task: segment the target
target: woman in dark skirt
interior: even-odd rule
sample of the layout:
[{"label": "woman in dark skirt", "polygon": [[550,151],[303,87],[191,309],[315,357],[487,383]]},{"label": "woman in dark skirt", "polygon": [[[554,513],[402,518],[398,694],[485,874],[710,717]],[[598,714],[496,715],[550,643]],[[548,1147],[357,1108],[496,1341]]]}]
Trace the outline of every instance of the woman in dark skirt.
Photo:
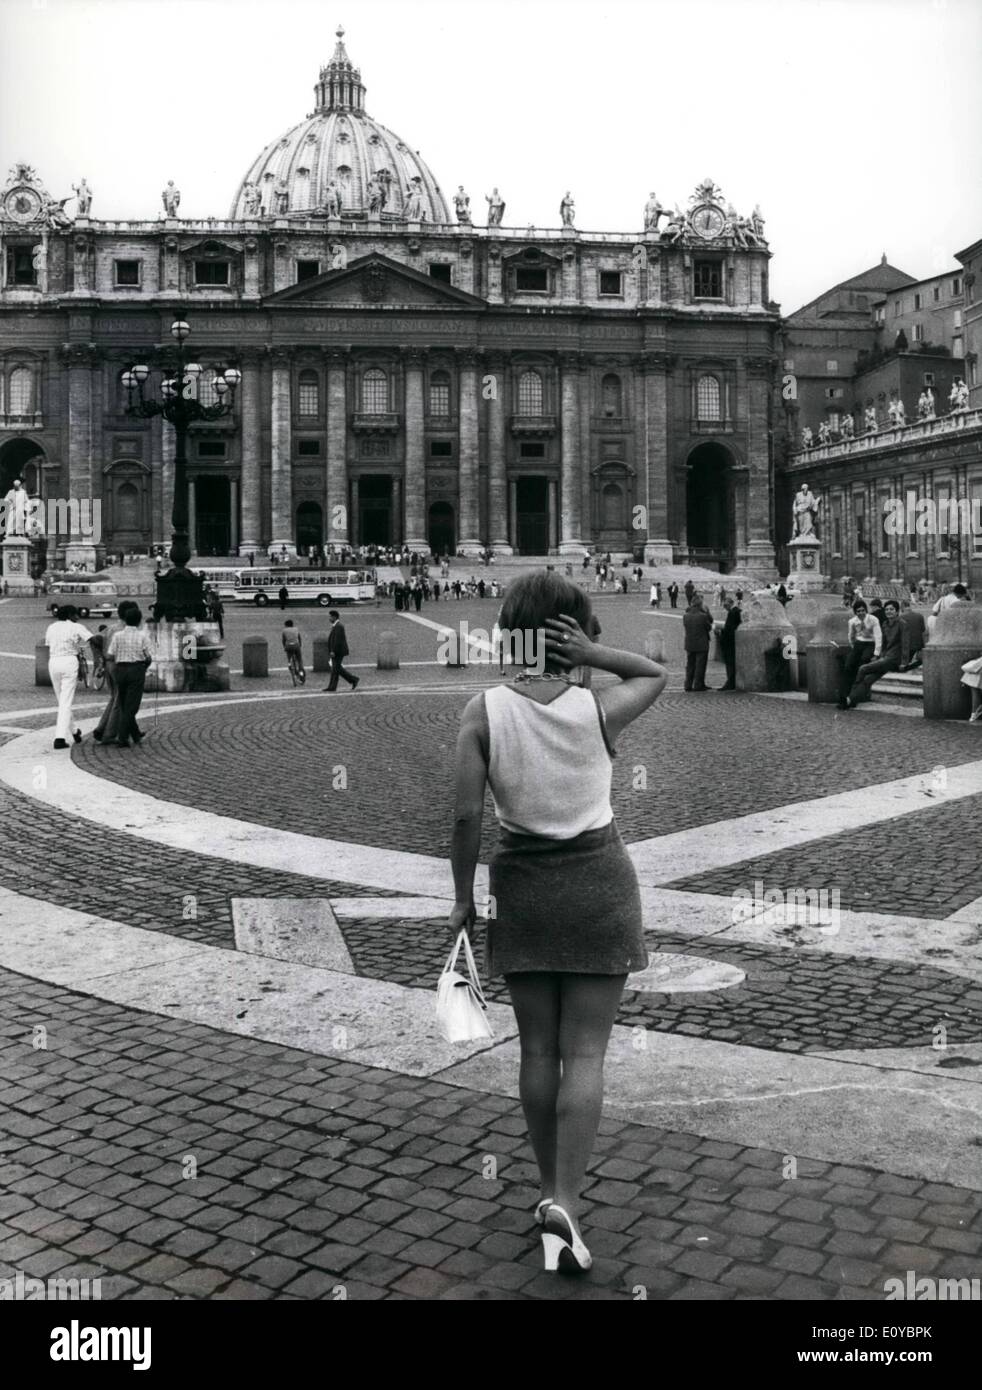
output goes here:
[{"label": "woman in dark skirt", "polygon": [[[527,669],[536,655],[535,639],[544,633],[544,662],[475,697],[465,709],[458,741],[452,859],[456,898],[449,925],[452,933],[474,924],[473,881],[479,852],[485,788],[490,787],[501,832],[500,846],[490,865],[490,907],[486,959],[488,976],[505,978],[516,1014],[521,1042],[520,1096],[542,1181],[537,1209],[547,1269],[574,1272],[590,1268],[591,1257],[578,1232],[579,1197],[602,1111],[604,1056],[627,975],[647,966],[636,872],[614,824],[610,802],[611,760],[617,735],[655,701],[668,680],[663,667],[643,657],[592,642],[592,610],[586,593],[553,571],[524,575],[510,586],[499,619],[506,643],[521,640]],[[576,669],[606,671],[621,679],[595,693],[570,678]]]}]

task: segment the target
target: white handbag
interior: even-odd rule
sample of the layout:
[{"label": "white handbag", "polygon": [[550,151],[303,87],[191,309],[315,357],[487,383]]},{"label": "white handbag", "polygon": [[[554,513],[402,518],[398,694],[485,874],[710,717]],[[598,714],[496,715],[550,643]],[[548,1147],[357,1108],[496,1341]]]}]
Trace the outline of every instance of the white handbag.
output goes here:
[{"label": "white handbag", "polygon": [[[493,1033],[486,1014],[487,1005],[481,987],[467,931],[462,929],[459,934],[438,982],[436,997],[436,1019],[441,1032],[448,1042],[468,1042],[492,1037]],[[462,975],[456,968],[458,957],[463,946],[467,973]]]},{"label": "white handbag", "polygon": [[970,660],[962,664],[961,669],[964,674],[973,675],[978,675],[982,674],[982,657],[978,657]]}]

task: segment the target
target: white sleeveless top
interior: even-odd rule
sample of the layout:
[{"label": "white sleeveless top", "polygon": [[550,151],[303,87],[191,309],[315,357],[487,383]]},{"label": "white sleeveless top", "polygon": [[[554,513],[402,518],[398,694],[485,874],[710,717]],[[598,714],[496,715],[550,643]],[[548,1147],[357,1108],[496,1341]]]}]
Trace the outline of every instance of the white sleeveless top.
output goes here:
[{"label": "white sleeveless top", "polygon": [[609,824],[613,818],[610,796],[612,775],[611,756],[601,722],[601,711],[591,691],[572,685],[548,704],[541,704],[504,685],[491,688],[484,694],[490,735],[488,778],[498,821],[505,830],[553,839],[569,839]]}]

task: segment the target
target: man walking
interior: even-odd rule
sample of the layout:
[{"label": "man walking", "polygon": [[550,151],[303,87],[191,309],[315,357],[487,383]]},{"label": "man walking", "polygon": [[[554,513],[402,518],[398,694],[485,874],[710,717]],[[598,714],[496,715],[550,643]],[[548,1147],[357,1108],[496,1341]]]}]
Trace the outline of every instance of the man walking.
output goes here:
[{"label": "man walking", "polygon": [[344,625],[340,622],[340,613],[336,610],[328,610],[332,625],[328,640],[328,649],[331,666],[331,680],[325,691],[332,692],[337,690],[339,676],[348,682],[353,692],[360,682],[360,678],[349,674],[343,667],[344,658],[348,656],[349,652]]},{"label": "man walking", "polygon": [[684,592],[687,606],[691,606],[693,600],[693,596],[695,592],[695,587],[691,579],[688,579],[684,586]]},{"label": "man walking", "polygon": [[720,690],[731,691],[736,690],[735,679],[735,652],[736,630],[742,619],[741,609],[734,599],[728,596],[722,600],[727,613],[720,636],[720,644],[726,671],[726,681]]},{"label": "man walking", "polygon": [[288,590],[285,584],[280,587],[278,593],[278,597],[281,609],[281,610],[285,610],[287,607],[289,596]]},{"label": "man walking", "polygon": [[125,626],[112,637],[107,654],[107,662],[112,663],[112,670],[119,701],[119,714],[117,734],[117,746],[125,748],[130,746],[129,740],[139,743],[143,736],[137,727],[136,718],[144,691],[146,673],[153,659],[153,650],[146,630],[141,626],[142,616],[140,609],[134,603],[123,615]]},{"label": "man walking", "polygon": [[679,591],[679,587],[674,580],[668,586],[667,591],[670,601],[671,609],[677,609],[677,603]]},{"label": "man walking", "polygon": [[694,591],[690,604],[683,616],[684,634],[684,646],[686,654],[685,691],[698,693],[711,689],[705,685],[705,675],[709,651],[709,640],[713,624],[711,615],[704,606],[700,595]]}]

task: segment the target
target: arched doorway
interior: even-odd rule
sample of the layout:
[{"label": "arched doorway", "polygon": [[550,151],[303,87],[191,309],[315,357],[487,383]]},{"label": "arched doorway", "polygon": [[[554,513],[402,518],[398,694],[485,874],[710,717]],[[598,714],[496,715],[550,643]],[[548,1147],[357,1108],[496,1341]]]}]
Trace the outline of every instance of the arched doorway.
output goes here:
[{"label": "arched doorway", "polygon": [[428,513],[428,542],[432,553],[438,555],[446,553],[452,555],[456,553],[454,510],[451,503],[444,501],[431,503]]},{"label": "arched doorway", "polygon": [[322,550],[324,541],[323,514],[321,505],[317,501],[309,500],[301,503],[297,509],[296,522],[296,547],[301,553],[313,550]]},{"label": "arched doorway", "polygon": [[42,472],[45,455],[41,447],[30,439],[14,438],[0,446],[0,499],[7,494],[15,479],[20,479],[29,495],[34,496],[40,495],[42,490]]},{"label": "arched doorway", "polygon": [[732,455],[726,447],[714,442],[706,442],[695,447],[688,457],[686,472],[686,530],[690,562],[716,566],[723,572],[731,563],[735,548],[730,504]]}]

